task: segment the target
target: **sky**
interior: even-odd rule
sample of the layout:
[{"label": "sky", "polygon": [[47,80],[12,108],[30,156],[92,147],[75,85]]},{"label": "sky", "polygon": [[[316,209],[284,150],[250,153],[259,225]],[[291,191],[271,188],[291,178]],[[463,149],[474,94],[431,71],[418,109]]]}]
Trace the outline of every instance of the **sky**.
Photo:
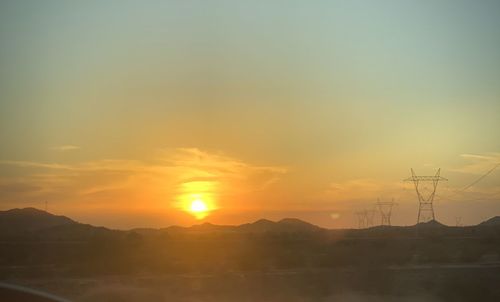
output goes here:
[{"label": "sky", "polygon": [[[435,201],[436,219],[452,226],[460,216],[463,224],[474,224],[500,213],[500,169],[494,169],[500,162],[500,1],[411,1],[403,0],[359,1],[89,1],[78,2],[50,1],[1,1],[0,12],[0,209],[37,207],[87,223],[122,229],[203,223],[240,224],[263,218],[276,220],[292,216],[329,228],[358,227],[355,212],[374,208],[375,202],[395,200],[392,224],[409,225],[416,223],[418,203],[412,183],[404,182],[413,167],[417,175],[434,175],[439,167],[446,180],[439,184]],[[208,210],[193,214],[191,204],[200,200]],[[470,185],[493,168],[487,176]]]}]

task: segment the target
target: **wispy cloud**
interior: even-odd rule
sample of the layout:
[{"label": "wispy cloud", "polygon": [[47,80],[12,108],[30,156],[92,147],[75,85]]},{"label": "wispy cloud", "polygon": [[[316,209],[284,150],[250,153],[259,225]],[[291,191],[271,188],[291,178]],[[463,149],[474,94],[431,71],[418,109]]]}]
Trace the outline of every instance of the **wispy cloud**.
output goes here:
[{"label": "wispy cloud", "polygon": [[[27,197],[20,188],[37,187],[36,191],[31,190],[29,198],[38,196],[49,199],[70,200],[76,202],[88,202],[112,205],[113,204],[128,205],[175,206],[180,196],[188,190],[196,190],[220,199],[230,196],[242,199],[243,195],[265,189],[281,178],[287,171],[285,167],[257,165],[219,153],[204,151],[194,148],[161,150],[156,158],[150,161],[108,159],[66,164],[29,161],[0,161],[0,165],[6,165],[17,168],[15,175],[3,175],[0,179],[11,188],[18,188],[16,199],[20,200]],[[9,199],[13,198],[13,190],[9,190]],[[5,199],[4,194],[0,193],[0,200]]]},{"label": "wispy cloud", "polygon": [[[179,173],[179,181],[184,182],[201,178],[223,181],[240,182],[239,188],[245,187],[251,190],[263,189],[277,180],[283,174],[287,172],[287,168],[276,166],[263,166],[251,164],[245,162],[222,154],[210,153],[194,148],[183,148],[170,151],[164,151],[163,156],[164,162],[169,164],[168,167],[174,167]],[[251,183],[251,188],[247,187]]]},{"label": "wispy cloud", "polygon": [[156,167],[169,174],[175,180],[176,184],[177,205],[181,207],[189,196],[198,191],[203,193],[207,199],[214,202],[213,207],[217,208],[215,200],[223,201],[230,199],[233,205],[246,199],[253,193],[264,190],[282,177],[288,170],[283,167],[251,164],[235,158],[220,153],[208,152],[195,148],[182,148],[171,150],[164,150],[161,152],[162,166]]},{"label": "wispy cloud", "polygon": [[459,167],[450,169],[450,171],[465,173],[474,174],[483,174],[489,170],[496,165],[500,164],[500,153],[487,153],[485,154],[461,154],[460,157],[464,159],[466,163]]},{"label": "wispy cloud", "polygon": [[0,160],[0,164],[4,165],[8,165],[26,168],[39,168],[46,169],[65,170],[71,170],[73,166],[54,163],[35,162],[33,161],[18,161],[4,160]]},{"label": "wispy cloud", "polygon": [[[340,182],[331,182],[326,189],[322,192],[321,199],[340,204],[344,203],[344,206],[349,208],[359,206],[364,206],[375,203],[378,198],[385,199],[390,199],[394,198],[398,200],[405,200],[413,196],[413,192],[410,185],[401,181],[393,181],[395,182],[372,179],[353,179]],[[357,205],[352,205],[354,201]]]},{"label": "wispy cloud", "polygon": [[73,151],[81,149],[81,147],[74,145],[59,145],[61,146],[57,146],[51,147],[52,150],[62,152]]}]

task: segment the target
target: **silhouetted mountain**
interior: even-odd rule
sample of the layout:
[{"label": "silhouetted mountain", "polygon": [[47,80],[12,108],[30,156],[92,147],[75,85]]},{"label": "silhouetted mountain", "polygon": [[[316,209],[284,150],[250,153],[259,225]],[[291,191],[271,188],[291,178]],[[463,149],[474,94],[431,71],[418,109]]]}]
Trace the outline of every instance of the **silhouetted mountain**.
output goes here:
[{"label": "silhouetted mountain", "polygon": [[38,209],[32,208],[24,208],[22,209],[13,209],[5,211],[0,211],[0,235],[4,236],[7,235],[14,235],[29,232],[33,232],[54,227],[76,224],[76,222],[67,217],[54,215]]},{"label": "silhouetted mountain", "polygon": [[484,226],[500,226],[500,216],[495,216],[479,224],[479,225]]},{"label": "silhouetted mountain", "polygon": [[444,227],[448,227],[447,226],[441,223],[436,220],[429,220],[431,221],[423,222],[422,222],[415,226],[421,227],[434,228]]},{"label": "silhouetted mountain", "polygon": [[307,232],[325,230],[317,226],[303,221],[298,219],[292,218],[286,218],[276,222],[265,219],[261,219],[252,223],[247,224],[243,224],[237,227],[237,231],[244,232],[256,233],[269,232],[278,232],[282,233],[293,232],[293,233],[300,232]]},{"label": "silhouetted mountain", "polygon": [[[172,233],[209,233],[213,232],[220,233],[288,233],[286,232],[294,233],[311,232],[313,231],[326,230],[312,224],[297,219],[287,218],[276,222],[265,219],[261,219],[252,223],[248,223],[237,226],[229,225],[216,225],[208,222],[190,227],[172,226],[161,230]],[[145,229],[136,229],[140,234],[149,235],[155,234],[155,231],[151,229],[143,230]]]},{"label": "silhouetted mountain", "polygon": [[298,232],[306,232],[323,230],[322,228],[307,222],[294,218],[286,218],[276,222],[279,227],[279,228],[287,231]]},{"label": "silhouetted mountain", "polygon": [[[396,266],[443,263],[447,264],[476,263],[499,260],[500,226],[498,217],[485,221],[485,226],[449,227],[435,221],[409,226],[381,226],[364,229],[328,230],[297,219],[287,218],[276,222],[263,219],[250,223],[237,226],[217,225],[205,223],[188,227],[174,226],[162,229],[139,229],[128,231],[118,231],[76,222],[66,217],[53,215],[36,209],[15,209],[0,213],[0,276],[16,276],[20,274],[45,274],[64,273],[70,275],[140,273],[171,273],[233,271],[249,271],[283,269]],[[26,267],[32,268],[23,272]]]},{"label": "silhouetted mountain", "polygon": [[4,239],[18,239],[28,241],[45,241],[49,240],[64,241],[83,241],[98,238],[109,237],[119,237],[114,235],[125,233],[121,231],[114,231],[103,227],[91,226],[93,225],[79,223],[67,217],[56,215],[34,208],[25,208],[21,209],[14,209],[6,211],[0,211],[0,237]]},{"label": "silhouetted mountain", "polygon": [[275,222],[265,219],[261,219],[251,223],[243,224],[239,226],[238,227],[239,230],[245,232],[256,232],[258,233],[263,232],[267,232],[271,231],[275,228],[276,224]]},{"label": "silhouetted mountain", "polygon": [[[173,226],[162,229],[140,228],[129,231],[145,236],[160,234],[164,232],[173,233],[290,233],[304,233],[326,231],[344,236],[389,236],[389,237],[412,234],[416,229],[434,231],[439,230],[446,233],[460,234],[460,230],[469,231],[471,227],[455,230],[435,220],[430,221],[411,226],[377,226],[365,229],[337,230],[328,230],[296,218],[286,218],[276,222],[265,219],[261,219],[254,222],[240,225],[216,225],[208,222],[188,227]],[[104,232],[127,233],[122,231],[114,231],[101,227],[78,223],[68,217],[55,215],[35,208],[25,208],[0,211],[0,237],[33,234],[47,238],[87,238]],[[500,215],[478,224],[480,226],[500,226]]]}]

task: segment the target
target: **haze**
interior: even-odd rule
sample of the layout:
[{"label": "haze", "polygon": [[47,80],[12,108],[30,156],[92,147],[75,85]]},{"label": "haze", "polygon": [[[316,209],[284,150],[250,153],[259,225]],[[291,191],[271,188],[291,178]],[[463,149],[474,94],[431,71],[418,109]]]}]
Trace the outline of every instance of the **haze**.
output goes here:
[{"label": "haze", "polygon": [[[0,5],[0,209],[35,206],[85,222],[114,228],[161,227],[175,224],[188,225],[205,221],[221,224],[239,224],[263,218],[276,219],[293,216],[324,227],[339,228],[356,226],[354,211],[372,206],[378,200],[396,200],[392,224],[407,225],[416,223],[417,201],[412,185],[401,181],[414,169],[419,175],[433,175],[438,168],[449,181],[439,186],[435,207],[438,221],[452,225],[459,216],[465,224],[474,224],[500,212],[500,171],[494,169],[500,162],[500,3],[496,1],[286,1],[151,1],[146,4],[136,1],[88,1],[70,4],[63,1],[17,1]],[[467,187],[492,169],[487,176]]]}]

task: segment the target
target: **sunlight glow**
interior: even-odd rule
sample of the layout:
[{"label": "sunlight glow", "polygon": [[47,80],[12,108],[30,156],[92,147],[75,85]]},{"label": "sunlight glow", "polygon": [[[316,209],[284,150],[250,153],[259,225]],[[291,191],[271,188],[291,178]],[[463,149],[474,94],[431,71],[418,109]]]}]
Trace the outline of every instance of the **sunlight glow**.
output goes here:
[{"label": "sunlight glow", "polygon": [[192,202],[190,208],[192,212],[204,212],[208,210],[208,209],[205,203],[201,200],[197,199]]},{"label": "sunlight glow", "polygon": [[197,219],[203,219],[212,213],[211,212],[217,209],[216,202],[215,204],[218,189],[217,187],[217,183],[213,181],[197,180],[195,181],[189,181],[181,184],[177,200],[179,208],[192,215]]}]

